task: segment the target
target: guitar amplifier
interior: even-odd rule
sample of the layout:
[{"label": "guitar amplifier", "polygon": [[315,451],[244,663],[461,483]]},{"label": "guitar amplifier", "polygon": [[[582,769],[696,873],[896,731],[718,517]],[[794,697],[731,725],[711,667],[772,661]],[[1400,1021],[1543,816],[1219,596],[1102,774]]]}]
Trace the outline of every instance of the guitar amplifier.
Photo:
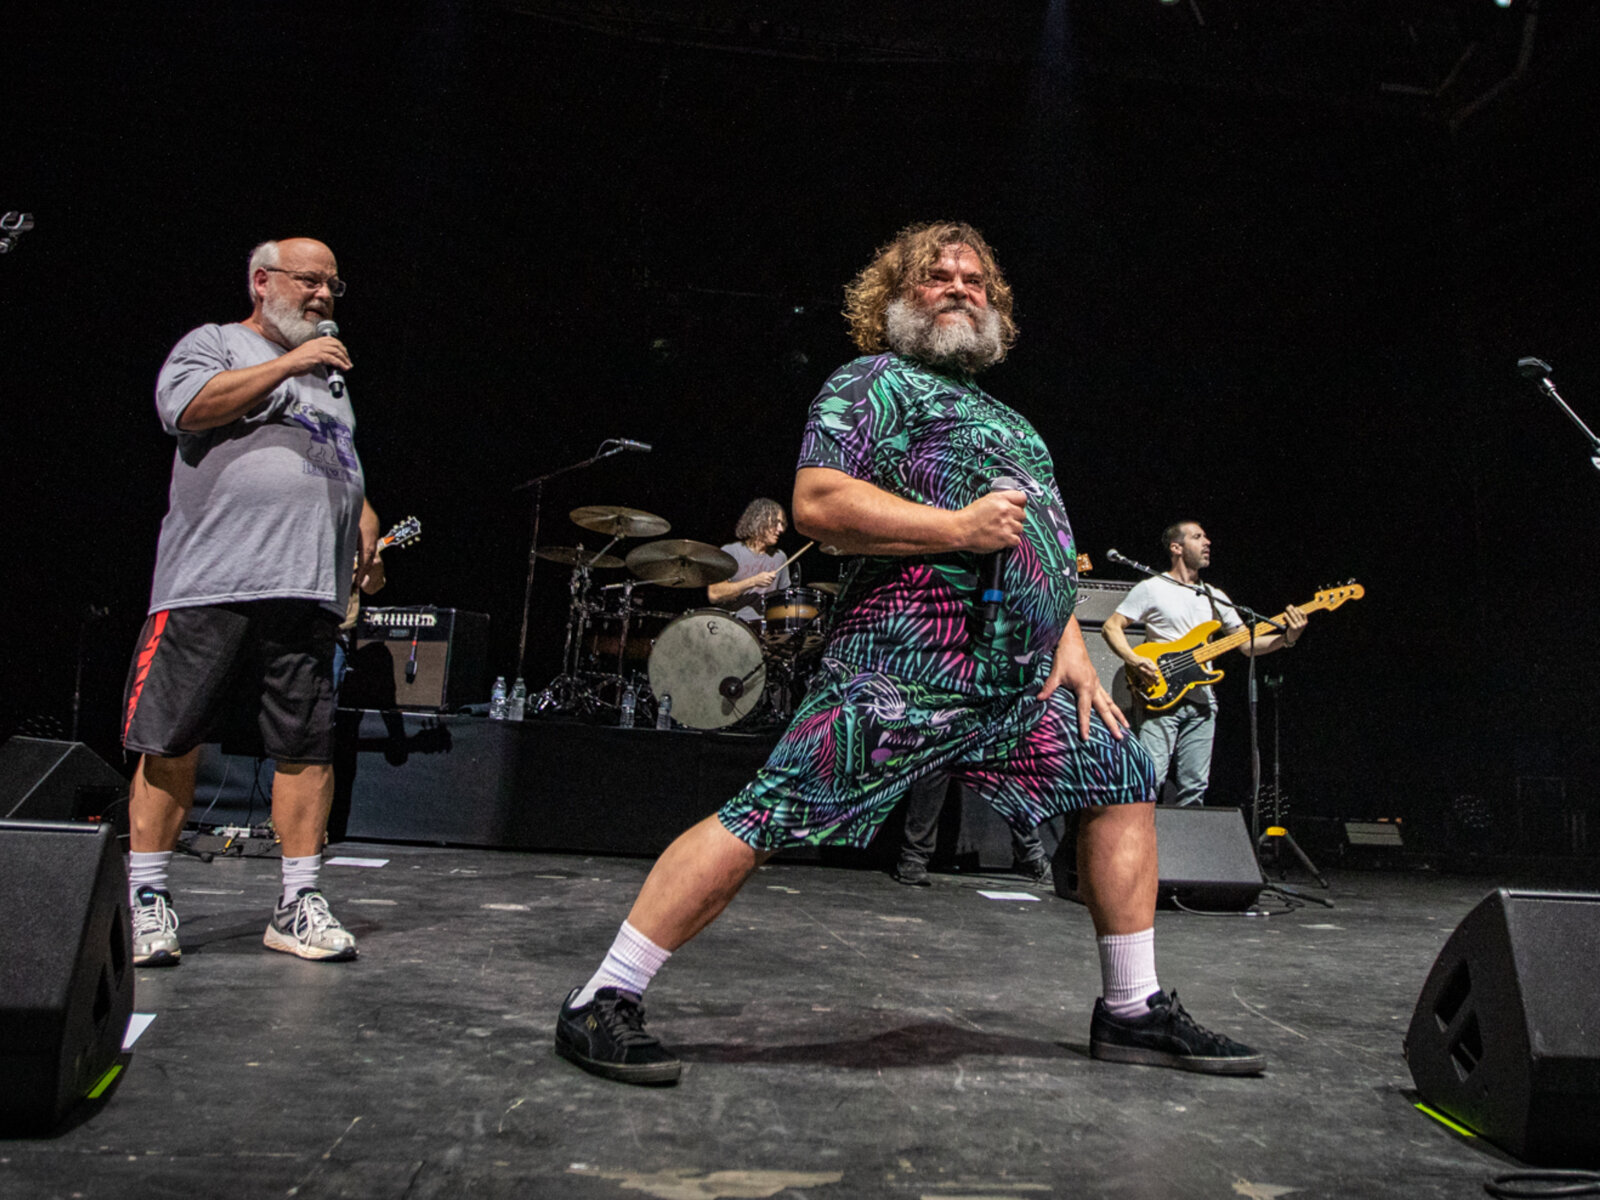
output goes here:
[{"label": "guitar amplifier", "polygon": [[340,690],[339,704],[345,708],[455,710],[490,699],[487,677],[488,615],[445,608],[422,606],[366,608],[355,626],[348,673]]},{"label": "guitar amplifier", "polygon": [[1091,580],[1079,578],[1075,612],[1080,625],[1100,625],[1109,617],[1134,586],[1133,582]]}]

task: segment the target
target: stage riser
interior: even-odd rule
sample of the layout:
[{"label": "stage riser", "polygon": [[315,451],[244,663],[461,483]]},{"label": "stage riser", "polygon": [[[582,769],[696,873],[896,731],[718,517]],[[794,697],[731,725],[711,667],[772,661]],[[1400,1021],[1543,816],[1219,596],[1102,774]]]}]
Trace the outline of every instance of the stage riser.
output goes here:
[{"label": "stage riser", "polygon": [[[629,729],[547,721],[506,722],[474,717],[391,711],[340,710],[336,796],[330,831],[332,838],[430,843],[497,848],[655,856],[689,825],[712,813],[753,778],[779,736]],[[210,745],[201,752],[193,817],[208,827],[266,822],[273,765]],[[954,844],[970,867],[1004,869],[1011,865],[1011,845],[1005,823],[980,801],[949,806],[940,842]],[[897,851],[900,823],[896,814],[865,860],[890,865]],[[862,859],[857,851],[791,852],[785,858]],[[1055,830],[1045,827],[1046,852],[1055,848]]]}]

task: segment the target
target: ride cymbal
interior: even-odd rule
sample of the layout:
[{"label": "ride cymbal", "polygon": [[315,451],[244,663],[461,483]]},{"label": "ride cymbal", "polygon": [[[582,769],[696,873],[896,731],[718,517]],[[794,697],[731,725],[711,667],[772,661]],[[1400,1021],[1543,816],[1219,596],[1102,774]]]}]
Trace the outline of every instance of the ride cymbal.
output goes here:
[{"label": "ride cymbal", "polygon": [[615,537],[656,537],[670,531],[671,526],[665,519],[645,511],[618,506],[595,505],[577,508],[570,512],[570,518],[581,527]]},{"label": "ride cymbal", "polygon": [[588,550],[582,547],[555,546],[539,548],[536,552],[536,557],[573,567],[584,566],[594,569],[612,569],[624,566],[624,560],[615,556]]}]

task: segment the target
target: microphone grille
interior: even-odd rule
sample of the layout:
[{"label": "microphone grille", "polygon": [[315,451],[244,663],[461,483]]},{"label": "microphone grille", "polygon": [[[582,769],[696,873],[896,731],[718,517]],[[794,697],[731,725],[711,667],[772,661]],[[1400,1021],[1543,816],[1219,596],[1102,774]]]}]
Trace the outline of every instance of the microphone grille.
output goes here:
[{"label": "microphone grille", "polygon": [[339,328],[336,322],[332,320],[322,320],[317,323],[315,327],[315,331],[318,336],[337,337],[339,332]]}]

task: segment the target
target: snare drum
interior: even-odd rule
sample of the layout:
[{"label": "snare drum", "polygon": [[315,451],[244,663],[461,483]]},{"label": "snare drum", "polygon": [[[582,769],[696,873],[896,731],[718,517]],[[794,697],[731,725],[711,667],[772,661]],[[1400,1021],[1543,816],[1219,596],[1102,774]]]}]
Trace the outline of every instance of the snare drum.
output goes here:
[{"label": "snare drum", "polygon": [[789,640],[793,635],[805,632],[823,612],[831,598],[827,593],[808,587],[795,587],[772,592],[763,597],[763,613],[767,638],[781,642]]},{"label": "snare drum", "polygon": [[671,715],[678,723],[692,729],[716,729],[731,725],[750,714],[760,702],[766,686],[766,670],[761,643],[745,624],[721,609],[698,609],[685,614],[668,624],[657,636],[649,656],[648,674],[651,690],[658,700],[666,694],[672,697]]}]

